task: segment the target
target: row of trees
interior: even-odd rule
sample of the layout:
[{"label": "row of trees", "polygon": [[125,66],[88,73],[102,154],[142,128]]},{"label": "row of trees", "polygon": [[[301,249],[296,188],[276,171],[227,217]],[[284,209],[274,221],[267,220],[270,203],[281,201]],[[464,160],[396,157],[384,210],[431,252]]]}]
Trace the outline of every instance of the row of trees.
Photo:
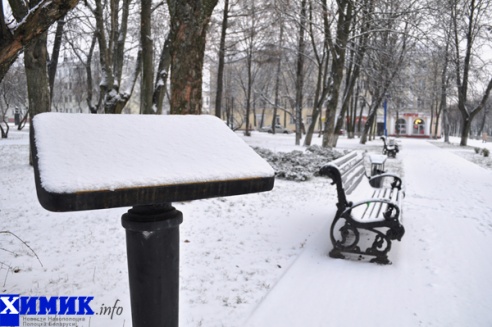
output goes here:
[{"label": "row of trees", "polygon": [[[323,146],[335,146],[339,130],[348,118],[348,130],[353,133],[356,123],[357,111],[363,109],[367,111],[367,118],[361,138],[362,143],[366,142],[368,133],[375,119],[376,111],[388,97],[403,110],[417,97],[421,105],[420,110],[431,110],[433,119],[444,119],[446,140],[449,136],[450,116],[447,111],[449,98],[455,102],[461,115],[461,144],[466,145],[473,118],[484,109],[492,84],[490,65],[481,54],[487,51],[484,47],[491,39],[489,1],[439,1],[417,2],[387,1],[302,1],[298,3],[277,0],[265,6],[257,5],[253,13],[248,14],[248,22],[255,28],[238,29],[236,24],[229,28],[231,36],[230,47],[220,48],[218,54],[227,53],[228,48],[235,56],[238,49],[247,49],[244,54],[246,65],[241,66],[246,72],[236,72],[241,78],[241,86],[248,82],[247,90],[253,89],[267,99],[272,99],[274,109],[286,110],[278,101],[278,89],[285,96],[289,97],[293,111],[292,116],[299,127],[303,100],[302,94],[313,100],[312,119],[304,144],[309,144],[320,115],[325,111],[323,141]],[[237,19],[242,19],[240,14],[233,15],[230,7],[224,7],[224,12]],[[247,40],[249,45],[237,45],[237,39]],[[262,11],[269,11],[268,19],[262,19]],[[250,96],[246,95],[246,107],[250,102]],[[265,59],[265,53],[270,53],[269,61]],[[416,73],[421,74],[416,81]],[[226,29],[222,26],[222,35]],[[296,132],[301,133],[298,126]]]},{"label": "row of trees", "polygon": [[[166,97],[172,114],[201,114],[202,70],[205,52],[213,70],[215,114],[220,117],[230,116],[231,98],[245,110],[245,133],[249,134],[250,116],[257,103],[274,108],[274,118],[278,112],[288,112],[296,123],[296,143],[300,144],[302,112],[307,101],[310,105],[312,123],[308,126],[304,144],[308,146],[319,123],[323,122],[323,146],[336,146],[339,130],[345,123],[351,137],[362,120],[355,118],[365,112],[367,119],[362,129],[361,143],[365,143],[378,110],[387,97],[402,110],[416,97],[423,99],[423,109],[432,109],[433,119],[444,121],[446,139],[449,135],[450,119],[458,119],[449,113],[449,99],[453,100],[461,115],[461,144],[466,145],[474,117],[484,111],[492,86],[489,64],[481,54],[491,38],[490,0],[433,0],[413,2],[398,0],[300,0],[223,0],[217,6],[217,0],[153,2],[149,0],[86,0],[65,16],[76,3],[59,0],[51,3],[56,9],[40,15],[46,18],[41,25],[39,19],[29,23],[37,9],[16,14],[18,0],[10,0],[11,16],[2,8],[2,19],[0,49],[0,81],[5,77],[8,68],[23,49],[31,115],[38,111],[49,111],[59,52],[64,51],[77,58],[86,69],[87,105],[93,113],[122,113],[139,81],[140,113],[161,113]],[[49,39],[46,31],[49,24],[54,24]],[[48,57],[47,44],[52,47]]]}]

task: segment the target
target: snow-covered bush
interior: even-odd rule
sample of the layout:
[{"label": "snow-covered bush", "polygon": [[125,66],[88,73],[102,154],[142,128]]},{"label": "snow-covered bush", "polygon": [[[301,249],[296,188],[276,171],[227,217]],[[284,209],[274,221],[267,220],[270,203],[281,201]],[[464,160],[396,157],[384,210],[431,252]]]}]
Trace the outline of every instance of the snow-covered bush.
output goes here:
[{"label": "snow-covered bush", "polygon": [[474,150],[476,154],[479,154],[481,149],[479,147],[475,147]]},{"label": "snow-covered bush", "polygon": [[308,147],[303,151],[296,150],[289,152],[274,152],[270,150],[258,147],[253,147],[253,149],[273,167],[276,173],[276,177],[288,180],[297,181],[306,181],[318,175],[319,169],[331,161],[344,155],[345,153],[335,150],[314,145]]},{"label": "snow-covered bush", "polygon": [[490,153],[490,151],[486,148],[485,147],[482,151],[482,153],[484,157],[488,157]]}]

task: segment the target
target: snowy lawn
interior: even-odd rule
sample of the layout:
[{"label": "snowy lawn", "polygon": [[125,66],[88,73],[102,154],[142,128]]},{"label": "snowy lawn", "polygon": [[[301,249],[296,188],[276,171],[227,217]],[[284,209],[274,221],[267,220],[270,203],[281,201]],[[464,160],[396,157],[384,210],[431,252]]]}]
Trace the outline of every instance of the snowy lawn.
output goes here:
[{"label": "snowy lawn", "polygon": [[[180,318],[181,326],[486,326],[492,326],[492,263],[489,259],[492,246],[492,180],[491,159],[474,154],[473,146],[492,146],[470,140],[470,148],[438,147],[425,140],[402,139],[402,148],[396,159],[388,159],[386,167],[405,176],[406,194],[403,224],[407,231],[401,242],[395,242],[390,255],[393,265],[385,266],[329,258],[329,226],[334,215],[336,199],[335,189],[327,179],[315,177],[303,183],[277,179],[271,192],[173,204],[185,215],[181,230],[181,269]],[[0,231],[10,231],[26,242],[39,258],[25,245],[12,235],[0,233],[0,293],[19,294],[26,296],[87,295],[95,296],[91,306],[97,314],[78,326],[131,326],[124,230],[119,219],[129,208],[66,213],[53,213],[42,209],[36,198],[32,168],[28,164],[28,133],[11,129],[8,140],[0,140]],[[253,133],[252,137],[242,139],[252,146],[285,152],[305,149],[294,145],[294,136]],[[357,141],[343,138],[339,142],[339,149],[361,148],[379,154],[383,143],[377,139],[362,147]],[[103,307],[120,307],[112,316],[104,312]]]}]

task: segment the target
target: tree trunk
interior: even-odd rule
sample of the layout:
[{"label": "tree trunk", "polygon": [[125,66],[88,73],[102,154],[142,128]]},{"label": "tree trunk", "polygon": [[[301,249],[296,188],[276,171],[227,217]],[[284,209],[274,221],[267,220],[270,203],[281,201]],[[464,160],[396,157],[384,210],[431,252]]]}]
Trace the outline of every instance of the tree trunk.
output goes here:
[{"label": "tree trunk", "polygon": [[218,0],[167,0],[171,18],[171,114],[201,114],[202,104],[202,74],[207,26],[214,8]]},{"label": "tree trunk", "polygon": [[471,128],[471,124],[472,120],[468,118],[469,119],[464,119],[462,126],[461,135],[460,146],[466,146],[470,133]]},{"label": "tree trunk", "polygon": [[154,78],[153,55],[153,44],[151,32],[151,26],[152,0],[141,0],[141,31],[140,29],[141,37],[140,41],[142,50],[142,73],[141,80],[140,103],[140,114],[153,114],[157,111],[153,106],[153,99],[154,87],[153,82]]},{"label": "tree trunk", "polygon": [[373,129],[374,122],[376,121],[377,109],[381,104],[383,100],[382,96],[379,94],[375,94],[373,100],[374,102],[371,104],[366,123],[365,122],[364,129],[360,138],[360,144],[364,144],[368,141],[368,136],[371,137],[370,133]]},{"label": "tree trunk", "polygon": [[[125,49],[125,43],[127,34],[128,26],[128,18],[130,10],[129,8],[130,6],[131,0],[123,0],[122,5],[121,23],[119,26],[119,30],[117,30],[115,25],[112,29],[114,30],[113,34],[114,40],[110,41],[110,44],[114,44],[114,53],[112,57],[113,63],[114,78],[119,86],[120,86],[122,77],[124,61]],[[141,24],[150,24],[150,15],[147,13],[144,15],[147,16],[146,21]],[[142,6],[145,6],[143,2],[142,1]],[[116,25],[116,22],[113,23]],[[118,18],[113,16],[114,18]]]},{"label": "tree trunk", "polygon": [[[479,37],[478,33],[481,29],[481,17],[486,17],[478,14],[483,9],[480,1],[471,1],[468,5],[465,12],[462,8],[458,8],[458,3],[453,3],[451,24],[452,28],[455,57],[458,58],[456,63],[455,72],[456,84],[458,92],[458,108],[462,116],[462,126],[460,146],[466,146],[467,143],[472,121],[476,114],[482,110],[488,98],[492,88],[492,78],[490,79],[482,97],[478,105],[471,109],[468,100],[469,77],[471,72],[472,60],[472,55],[474,44]],[[461,34],[462,32],[465,40],[460,40]],[[459,14],[463,14],[463,17],[458,17]],[[464,54],[461,52],[464,48]]]},{"label": "tree trunk", "polygon": [[[135,63],[134,73],[127,83],[126,89],[121,92],[121,79],[123,67],[124,41],[126,37],[127,29],[127,23],[129,11],[128,7],[131,1],[127,0],[123,1],[123,5],[120,9],[118,0],[109,0],[109,7],[106,2],[101,0],[95,0],[95,7],[92,8],[86,3],[94,15],[96,23],[96,33],[99,49],[99,57],[101,69],[101,81],[99,85],[100,90],[97,111],[108,114],[117,114],[121,113],[132,95],[138,76],[142,67],[142,52],[140,48]],[[119,16],[121,10],[121,25],[118,20]],[[151,22],[145,21],[144,25]],[[108,16],[108,20],[104,19]]]},{"label": "tree trunk", "polygon": [[47,49],[46,45],[47,37],[46,33],[41,35],[24,50],[24,61],[26,73],[29,111],[29,112],[32,119],[38,113],[50,111],[50,97],[48,76],[47,67]]},{"label": "tree trunk", "polygon": [[432,139],[432,128],[434,121],[435,112],[437,111],[437,103],[434,103],[434,100],[432,100],[431,105],[431,110],[430,127],[430,135],[429,135]]},{"label": "tree trunk", "polygon": [[161,53],[154,88],[153,101],[153,105],[156,109],[156,114],[162,114],[163,103],[164,101],[164,97],[167,91],[167,82],[169,69],[171,61],[170,44],[170,34],[168,34],[164,43]]},{"label": "tree trunk", "polygon": [[478,133],[479,136],[481,136],[483,132],[485,125],[486,120],[488,111],[488,108],[484,110],[483,116]]},{"label": "tree trunk", "polygon": [[[32,120],[36,114],[50,111],[50,95],[47,65],[47,49],[46,45],[47,39],[47,33],[43,33],[27,46],[24,52],[24,61],[26,74],[28,97],[29,113]],[[30,154],[29,157],[29,162],[32,166],[32,159]]]},{"label": "tree trunk", "polygon": [[355,93],[356,97],[353,97],[352,102],[350,122],[350,128],[348,128],[348,138],[351,139],[355,138],[356,123],[357,115],[357,111],[359,103],[358,96],[360,92],[360,86],[358,82],[357,85]]},{"label": "tree trunk", "polygon": [[29,112],[27,109],[17,128],[18,131],[22,130],[25,126],[27,122],[29,116]]},{"label": "tree trunk", "polygon": [[473,110],[469,112],[465,104],[467,102],[463,100],[459,101],[458,106],[462,115],[463,121],[462,126],[460,146],[467,146],[468,137],[470,132],[472,122],[474,117],[483,109],[492,89],[492,78],[491,78],[485,91],[480,102]]},{"label": "tree trunk", "polygon": [[[364,7],[361,26],[360,30],[353,32],[361,35],[358,42],[353,42],[351,47],[350,56],[350,64],[349,68],[345,69],[346,73],[346,81],[343,94],[340,114],[338,116],[335,126],[335,133],[332,135],[331,146],[336,147],[339,135],[339,132],[342,128],[353,95],[356,82],[359,78],[361,66],[366,52],[369,36],[368,32],[372,27],[371,23],[372,19],[370,15],[373,11],[373,1],[364,1]],[[351,20],[346,23],[348,25],[354,21]],[[351,14],[348,12],[347,16],[351,17]]]},{"label": "tree trunk", "polygon": [[[114,85],[114,79],[111,58],[107,43],[106,30],[104,23],[103,5],[102,0],[96,0],[94,14],[96,22],[96,30],[99,49],[99,57],[101,69],[101,81],[99,86],[100,90],[100,96],[103,101],[98,101],[104,108],[98,108],[98,111],[110,114],[115,113],[115,109],[113,103],[115,101],[110,101],[112,92]],[[119,92],[116,89],[114,93]]]},{"label": "tree trunk", "polygon": [[441,90],[440,109],[443,113],[444,142],[449,143],[449,121],[447,105],[447,93],[448,83],[447,72],[449,60],[449,42],[447,42],[446,47],[444,60],[444,64],[442,69],[441,78]]},{"label": "tree trunk", "polygon": [[[321,136],[321,131],[323,127],[321,120],[322,109],[328,90],[327,84],[326,82],[328,78],[328,67],[330,59],[330,53],[328,49],[328,45],[330,34],[329,32],[330,24],[328,20],[328,11],[325,10],[322,15],[323,19],[324,39],[323,51],[321,55],[318,54],[317,47],[317,43],[315,37],[315,30],[312,17],[312,6],[310,6],[310,12],[309,27],[313,52],[316,59],[317,69],[317,73],[316,86],[314,98],[314,105],[312,111],[312,119],[311,123],[308,127],[305,139],[304,140],[304,146],[311,146],[314,131],[317,124]],[[326,8],[326,0],[322,2],[323,8]]]},{"label": "tree trunk", "polygon": [[326,118],[322,144],[323,147],[330,147],[336,144],[335,139],[336,127],[335,125],[339,100],[339,96],[343,79],[346,53],[346,48],[350,31],[350,27],[352,19],[352,15],[353,3],[349,1],[344,0],[342,1],[338,1],[338,18],[335,43],[331,45],[332,57],[332,63],[330,87],[329,98],[327,106]]},{"label": "tree trunk", "polygon": [[223,78],[225,62],[225,41],[227,32],[227,28],[229,12],[229,0],[224,0],[223,18],[221,28],[221,32],[218,57],[217,84],[215,104],[215,114],[218,118],[222,119],[222,105],[223,83]]},{"label": "tree trunk", "polygon": [[49,62],[48,67],[49,78],[50,94],[50,98],[54,97],[53,96],[53,92],[58,62],[59,54],[61,46],[63,33],[65,22],[63,18],[58,21],[54,41],[53,48]]},{"label": "tree trunk", "polygon": [[279,93],[281,73],[282,55],[283,52],[281,51],[283,44],[284,24],[283,20],[280,20],[280,30],[279,41],[277,45],[277,54],[278,56],[277,60],[276,75],[274,97],[275,97],[274,102],[273,115],[271,125],[272,129],[272,133],[275,133],[276,118],[280,100],[279,97]]},{"label": "tree trunk", "polygon": [[436,124],[434,130],[434,138],[436,139],[440,137],[440,135],[438,135],[438,129],[440,121],[440,115],[441,113],[439,112],[437,113],[436,114]]},{"label": "tree trunk", "polygon": [[[324,65],[320,65],[318,71],[317,85],[316,87],[314,101],[314,106],[312,112],[312,119],[311,123],[308,127],[305,139],[304,140],[304,146],[310,146],[312,142],[312,139],[316,125],[319,124],[319,120],[321,113],[324,100],[326,96],[326,89],[321,85],[324,85],[324,80],[326,77],[326,71],[323,75],[323,71],[327,64],[327,60]],[[318,127],[321,133],[322,124]]]},{"label": "tree trunk", "polygon": [[246,124],[245,129],[245,133],[243,133],[247,136],[251,136],[250,131],[250,118],[251,102],[252,82],[253,84],[252,77],[252,68],[253,44],[251,41],[250,46],[247,55],[247,78],[246,101],[245,105],[246,109],[245,122]]},{"label": "tree trunk", "polygon": [[304,36],[306,24],[306,0],[301,0],[300,23],[299,31],[298,48],[297,61],[296,78],[296,103],[295,107],[296,109],[295,113],[296,117],[295,123],[296,129],[295,145],[300,145],[300,141],[302,137],[302,124],[303,126],[302,118],[303,96],[304,72],[303,73],[304,59],[305,45]]},{"label": "tree trunk", "polygon": [[357,132],[359,136],[360,138],[362,134],[361,132],[362,122],[362,121],[364,109],[366,105],[366,101],[364,101],[361,105],[358,117],[357,128]]},{"label": "tree trunk", "polygon": [[87,97],[86,101],[90,112],[94,114],[97,113],[97,109],[98,105],[94,106],[92,102],[93,93],[93,89],[92,66],[92,59],[96,42],[97,40],[96,34],[94,33],[89,51],[89,52],[87,56],[87,61],[85,66],[87,82]]},{"label": "tree trunk", "polygon": [[5,129],[0,125],[1,137],[2,139],[6,139],[8,138],[9,126],[8,121],[7,121],[5,116],[2,117],[2,122],[4,123],[6,127]]}]

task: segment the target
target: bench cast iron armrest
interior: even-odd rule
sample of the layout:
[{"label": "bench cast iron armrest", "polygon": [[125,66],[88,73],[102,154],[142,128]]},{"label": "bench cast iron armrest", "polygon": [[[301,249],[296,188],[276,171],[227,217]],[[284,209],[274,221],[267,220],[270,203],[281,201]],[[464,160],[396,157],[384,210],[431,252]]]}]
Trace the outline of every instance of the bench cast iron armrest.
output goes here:
[{"label": "bench cast iron armrest", "polygon": [[395,180],[391,183],[391,187],[394,188],[398,188],[396,189],[401,190],[402,181],[400,177],[398,175],[390,173],[385,173],[377,175],[368,178],[371,183],[371,181],[381,179],[385,177],[393,177],[394,179]]},{"label": "bench cast iron armrest", "polygon": [[[394,214],[390,216],[383,214],[385,219],[384,220],[368,222],[367,224],[373,224],[378,225],[378,223],[397,220],[399,223],[400,212],[400,208],[398,204],[391,200],[387,199],[366,199],[368,200],[363,200],[355,203],[351,203],[343,212],[341,216],[345,216],[350,213],[353,209],[359,206],[365,205],[369,205],[371,203],[383,203],[388,205],[395,210]],[[359,223],[365,224],[358,220],[356,221]]]},{"label": "bench cast iron armrest", "polygon": [[[332,178],[333,169],[339,170],[338,169],[334,164],[329,163],[320,168],[319,173],[320,176],[326,176]],[[334,184],[333,182],[332,185]]]}]

